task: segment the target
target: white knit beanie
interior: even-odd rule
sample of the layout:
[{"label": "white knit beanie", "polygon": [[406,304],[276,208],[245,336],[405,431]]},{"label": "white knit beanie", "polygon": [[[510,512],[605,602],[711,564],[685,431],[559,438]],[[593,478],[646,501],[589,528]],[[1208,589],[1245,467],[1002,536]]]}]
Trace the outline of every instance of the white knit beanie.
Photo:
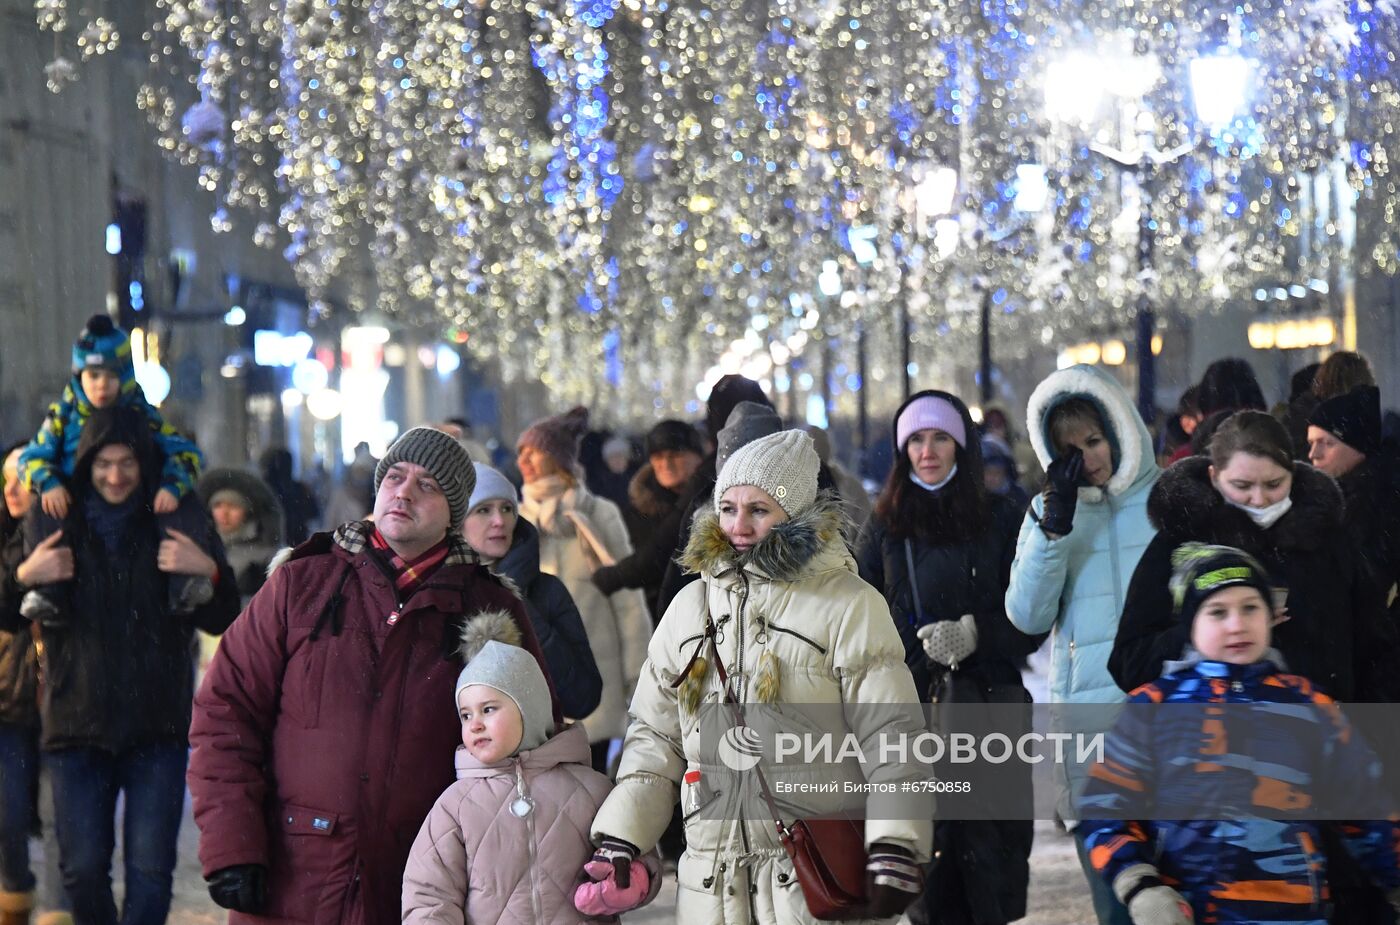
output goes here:
[{"label": "white knit beanie", "polygon": [[796,517],[810,508],[815,501],[820,463],[812,438],[801,430],[784,430],[750,442],[735,450],[725,463],[716,480],[714,502],[716,511],[725,492],[736,485],[750,485],[760,488],[773,498],[790,517]]},{"label": "white knit beanie", "polygon": [[479,462],[474,462],[473,466],[476,478],[474,487],[467,505],[468,514],[482,503],[489,500],[505,500],[515,504],[519,503],[518,495],[513,484],[497,469]]}]

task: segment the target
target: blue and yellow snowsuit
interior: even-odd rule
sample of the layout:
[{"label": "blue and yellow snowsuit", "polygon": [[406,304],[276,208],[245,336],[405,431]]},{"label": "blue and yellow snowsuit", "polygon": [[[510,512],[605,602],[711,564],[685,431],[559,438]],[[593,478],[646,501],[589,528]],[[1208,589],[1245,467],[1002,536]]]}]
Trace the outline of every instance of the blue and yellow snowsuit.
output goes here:
[{"label": "blue and yellow snowsuit", "polygon": [[[61,399],[51,405],[37,434],[22,451],[18,468],[27,488],[39,494],[67,484],[73,473],[76,451],[83,428],[94,409],[83,391],[78,375],[74,375],[65,387]],[[128,361],[120,373],[121,387],[118,405],[137,409],[149,423],[152,434],[164,457],[160,487],[168,490],[179,500],[194,490],[204,463],[203,455],[196,445],[164,420],[160,412],[146,400]]]},{"label": "blue and yellow snowsuit", "polygon": [[[1380,764],[1331,699],[1315,690],[1307,679],[1279,672],[1274,653],[1247,667],[1193,658],[1169,666],[1167,675],[1134,691],[1105,745],[1103,761],[1093,766],[1079,808],[1092,864],[1110,883],[1129,866],[1149,864],[1191,904],[1196,923],[1326,923],[1328,911],[1326,863],[1321,847],[1323,826],[1333,826],[1342,843],[1383,889],[1400,887],[1400,826],[1393,821],[1321,822],[1307,818],[1317,792],[1365,795],[1365,801],[1383,810],[1388,804],[1380,780]],[[1138,704],[1198,704],[1253,705],[1247,712],[1235,706],[1216,711],[1148,709]],[[1200,807],[1236,807],[1237,819],[1199,820]],[[1143,818],[1129,820],[1140,808]]]}]

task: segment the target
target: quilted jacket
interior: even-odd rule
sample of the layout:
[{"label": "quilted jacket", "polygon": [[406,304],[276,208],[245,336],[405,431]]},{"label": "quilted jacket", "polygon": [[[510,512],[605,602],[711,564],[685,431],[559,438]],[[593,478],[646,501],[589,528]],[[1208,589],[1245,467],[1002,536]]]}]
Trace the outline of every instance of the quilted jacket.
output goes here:
[{"label": "quilted jacket", "polygon": [[[605,776],[591,769],[589,744],[583,727],[574,724],[537,747],[500,763],[485,766],[461,747],[456,752],[457,781],[441,795],[424,822],[410,852],[403,883],[403,922],[412,925],[463,925],[467,923],[538,925],[560,925],[588,921],[572,904],[581,869],[593,852],[588,833],[595,812],[613,786]],[[533,810],[522,818],[511,812],[511,805],[522,795],[533,801]],[[644,860],[652,869],[652,897],[660,883],[654,856]]]}]

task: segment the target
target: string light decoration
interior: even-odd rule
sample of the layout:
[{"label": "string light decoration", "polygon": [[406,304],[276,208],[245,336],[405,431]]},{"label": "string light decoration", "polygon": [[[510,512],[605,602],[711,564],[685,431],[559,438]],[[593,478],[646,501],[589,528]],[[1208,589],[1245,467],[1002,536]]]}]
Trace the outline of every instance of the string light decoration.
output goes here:
[{"label": "string light decoration", "polygon": [[[747,331],[777,350],[769,385],[822,375],[816,349],[851,370],[857,334],[895,343],[892,306],[907,306],[919,356],[966,355],[983,292],[993,295],[999,355],[1011,360],[1063,340],[1066,330],[1122,329],[1143,286],[1159,305],[1188,313],[1294,277],[1335,280],[1350,259],[1396,273],[1400,94],[1396,0],[803,0],[158,0],[144,40],[150,69],[138,99],[170,157],[198,168],[199,184],[218,198],[211,225],[220,232],[246,221],[258,245],[282,249],[314,301],[339,284],[355,305],[470,330],[469,349],[498,360],[506,377],[541,378],[562,400],[600,400],[627,417],[688,412],[698,402],[695,378]],[[1191,150],[1157,177],[1152,203],[1157,236],[1156,273],[1139,279],[1133,262],[1139,189],[1091,150],[1093,145],[1131,146],[1139,115],[1151,115],[1156,145]],[[1101,67],[1080,89],[1087,94],[1111,59],[1145,63],[1147,78],[1088,112],[1056,112],[1046,99],[1074,56]],[[1244,105],[1208,122],[1191,92],[1193,62],[1228,55],[1247,63]],[[931,170],[956,171],[955,201],[936,229],[910,208],[910,192]],[[87,8],[70,17],[69,0],[35,0],[36,17],[57,36],[82,20],[88,48],[117,40]],[[817,293],[822,266],[833,259],[852,299],[843,307]],[[1356,254],[1344,199],[1365,198],[1364,253]],[[57,49],[49,78],[59,90],[76,65]],[[785,345],[815,316],[807,351],[796,355]],[[1025,184],[1043,176],[1043,204],[1029,209]],[[842,377],[837,394],[865,384]]]}]

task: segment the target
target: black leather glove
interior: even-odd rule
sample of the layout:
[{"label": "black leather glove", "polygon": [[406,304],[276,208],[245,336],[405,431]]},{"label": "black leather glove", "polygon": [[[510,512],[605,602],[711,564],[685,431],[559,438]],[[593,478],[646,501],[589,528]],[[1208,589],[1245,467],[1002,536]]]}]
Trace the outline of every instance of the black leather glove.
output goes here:
[{"label": "black leather glove", "polygon": [[902,915],[921,894],[923,887],[923,870],[907,849],[883,841],[871,845],[868,855],[866,892],[867,903],[864,915],[870,918],[890,918]]},{"label": "black leather glove", "polygon": [[1077,448],[1072,449],[1053,460],[1047,468],[1047,482],[1044,494],[1043,511],[1040,523],[1042,529],[1049,534],[1064,536],[1071,532],[1078,498],[1078,490],[1082,482],[1084,461],[1082,451]]},{"label": "black leather glove", "polygon": [[244,864],[223,868],[216,871],[206,878],[209,893],[214,902],[223,908],[251,915],[260,915],[265,911],[267,895],[267,867],[259,864]]}]

